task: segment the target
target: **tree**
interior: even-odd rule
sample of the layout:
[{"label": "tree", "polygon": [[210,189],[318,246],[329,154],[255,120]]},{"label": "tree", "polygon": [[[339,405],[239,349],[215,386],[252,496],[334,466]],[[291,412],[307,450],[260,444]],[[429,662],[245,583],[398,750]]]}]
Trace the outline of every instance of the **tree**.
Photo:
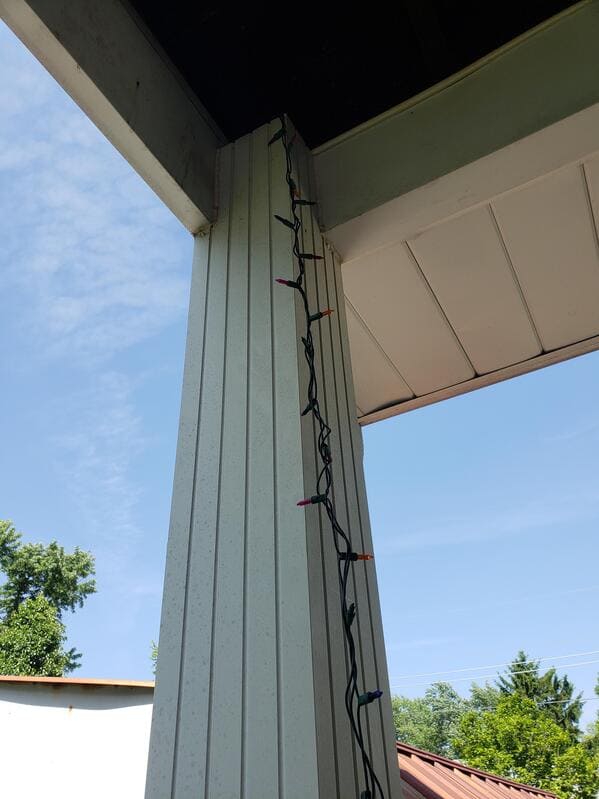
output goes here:
[{"label": "tree", "polygon": [[502,694],[519,694],[532,700],[541,707],[571,736],[572,740],[577,740],[580,734],[579,723],[583,708],[582,694],[574,695],[574,686],[569,680],[567,676],[559,677],[553,667],[542,675],[540,671],[540,662],[529,658],[521,649],[504,674],[499,676],[496,684]]},{"label": "tree", "polygon": [[96,591],[93,555],[77,548],[69,554],[54,540],[49,545],[22,543],[22,536],[9,521],[0,521],[0,570],[5,576],[5,581],[0,587],[0,673],[59,676],[76,668],[80,657],[73,649],[64,650],[66,636],[62,616],[64,611],[81,607],[88,596]]},{"label": "tree", "polygon": [[461,718],[469,708],[468,700],[463,699],[448,683],[439,682],[430,686],[422,698],[410,699],[406,697],[393,697],[392,704],[396,733],[398,740],[443,756],[454,757],[452,741],[457,732]]},{"label": "tree", "polygon": [[495,709],[500,698],[501,694],[498,688],[487,683],[483,687],[473,682],[470,689],[471,692],[469,702],[470,709],[482,712]]},{"label": "tree", "polygon": [[58,620],[54,606],[42,595],[24,601],[0,626],[0,673],[15,675],[30,675],[61,676],[77,667],[80,656],[73,649],[66,651],[63,648],[66,638],[64,625]]},{"label": "tree", "polygon": [[457,735],[453,743],[458,756],[471,766],[554,792],[563,799],[593,799],[599,787],[598,762],[580,743],[573,743],[571,735],[542,708],[520,691],[501,695],[495,710],[483,712],[469,711],[462,717]]},{"label": "tree", "polygon": [[40,543],[34,544],[21,544],[22,536],[9,521],[0,521],[0,570],[6,575],[6,581],[0,588],[0,612],[7,616],[18,608],[21,603],[29,598],[34,598],[43,593],[46,598],[56,610],[59,616],[67,609],[74,611],[76,606],[81,607],[87,596],[95,592],[94,567],[94,559],[92,555],[77,548],[69,555],[55,540],[46,546]]},{"label": "tree", "polygon": [[[599,757],[599,709],[596,715],[596,720],[590,724],[587,730],[587,733],[583,739],[582,743],[589,752]],[[598,698],[599,696],[599,675],[598,675],[596,684],[594,690]]]},{"label": "tree", "polygon": [[411,698],[403,696],[393,696],[392,701],[392,710],[396,736],[398,740],[421,749],[432,751],[434,746],[433,737],[433,720],[430,708],[423,697]]},{"label": "tree", "polygon": [[547,688],[546,698],[541,699],[541,705],[555,720],[561,726],[577,741],[581,732],[579,724],[583,709],[582,692],[574,697],[574,686],[566,675],[560,678],[552,667],[544,674],[542,679]]}]

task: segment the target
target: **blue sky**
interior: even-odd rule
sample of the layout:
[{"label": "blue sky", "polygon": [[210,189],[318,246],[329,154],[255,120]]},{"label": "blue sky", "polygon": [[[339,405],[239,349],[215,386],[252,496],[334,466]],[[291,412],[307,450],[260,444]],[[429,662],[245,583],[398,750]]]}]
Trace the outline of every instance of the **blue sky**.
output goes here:
[{"label": "blue sky", "polygon": [[[11,518],[28,538],[92,550],[97,559],[98,594],[68,620],[69,642],[84,653],[80,676],[150,678],[149,641],[157,637],[181,382],[192,238],[10,32],[0,22],[0,293],[0,382],[2,389],[0,484],[0,518]],[[371,426],[364,430],[367,482],[376,549],[391,685],[409,695],[421,695],[430,679],[449,677],[464,692],[471,676],[494,674],[496,668],[419,678],[412,675],[504,663],[520,648],[557,665],[599,660],[599,653],[553,661],[553,656],[599,651],[597,540],[599,512],[599,353],[573,361]],[[564,669],[586,695],[592,695],[599,662]],[[591,719],[599,702],[587,704],[586,719]]]}]

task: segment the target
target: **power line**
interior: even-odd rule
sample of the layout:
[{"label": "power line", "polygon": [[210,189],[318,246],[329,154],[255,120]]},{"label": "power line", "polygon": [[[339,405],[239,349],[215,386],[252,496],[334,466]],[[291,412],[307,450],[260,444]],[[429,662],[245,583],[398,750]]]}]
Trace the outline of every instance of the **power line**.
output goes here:
[{"label": "power line", "polygon": [[[498,601],[480,603],[476,606],[479,608],[493,609],[509,607],[516,605],[541,599],[551,599],[599,590],[599,584],[584,586],[578,586],[560,591],[546,592],[538,592],[531,594],[516,596]],[[444,608],[444,615],[451,614],[458,614],[473,610],[471,606],[461,605]],[[403,620],[413,620],[424,619],[429,620],[429,614],[424,612],[412,613],[402,616]]]},{"label": "power line", "polygon": [[594,696],[590,697],[583,697],[571,699],[559,700],[548,700],[542,703],[540,707],[550,704],[557,704],[562,703],[566,704],[573,701],[579,701],[584,702],[591,701],[595,701],[599,700],[599,696]]},{"label": "power line", "polygon": [[[449,670],[439,671],[424,673],[417,673],[405,675],[400,675],[395,679],[409,679],[422,677],[435,676],[445,674],[454,674],[472,671],[484,670],[494,668],[499,668],[512,665],[513,661],[506,663],[494,664]],[[538,658],[532,658],[523,662],[527,663],[542,662],[548,660],[557,660],[578,657],[583,657],[596,654],[599,654],[599,649],[590,651],[554,656],[549,656]]]},{"label": "power line", "polygon": [[[556,700],[549,700],[536,705],[540,710],[547,705],[554,704],[566,704],[575,701],[587,702],[590,701],[599,701],[599,696],[593,696],[591,697],[580,697],[580,699]],[[498,708],[491,706],[487,707],[477,708],[482,712],[493,712]]]},{"label": "power line", "polygon": [[[429,686],[434,681],[425,681],[423,682],[393,684],[391,688],[401,688],[421,686]],[[592,659],[594,660],[583,661],[576,663],[564,664],[557,667],[561,669],[566,668],[572,668],[585,665],[599,663],[599,659]],[[471,675],[467,677],[455,678],[441,681],[441,682],[452,683],[474,680],[474,676]],[[537,669],[529,669],[527,670],[520,670],[511,672],[512,675],[519,674],[535,673]],[[489,674],[476,676],[476,679],[481,680],[485,680],[493,678],[497,676],[496,674],[493,673]]]}]

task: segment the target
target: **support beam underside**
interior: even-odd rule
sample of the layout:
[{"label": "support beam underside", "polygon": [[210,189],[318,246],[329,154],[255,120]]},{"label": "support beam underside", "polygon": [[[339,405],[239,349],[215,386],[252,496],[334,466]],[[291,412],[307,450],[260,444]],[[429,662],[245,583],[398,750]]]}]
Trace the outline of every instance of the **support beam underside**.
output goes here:
[{"label": "support beam underside", "polygon": [[126,4],[116,0],[89,0],[85,2],[71,2],[52,0],[0,0],[0,16],[56,79],[187,228],[194,233],[215,217],[214,176],[216,149],[224,143],[224,138],[196,98]]}]

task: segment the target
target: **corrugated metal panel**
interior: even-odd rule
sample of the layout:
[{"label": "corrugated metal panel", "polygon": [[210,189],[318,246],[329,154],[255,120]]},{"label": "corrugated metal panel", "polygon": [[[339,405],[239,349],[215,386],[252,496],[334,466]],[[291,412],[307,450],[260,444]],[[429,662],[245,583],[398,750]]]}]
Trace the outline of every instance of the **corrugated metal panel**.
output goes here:
[{"label": "corrugated metal panel", "polygon": [[413,799],[508,799],[556,799],[554,794],[490,774],[402,743],[398,741],[396,745],[404,796]]}]

